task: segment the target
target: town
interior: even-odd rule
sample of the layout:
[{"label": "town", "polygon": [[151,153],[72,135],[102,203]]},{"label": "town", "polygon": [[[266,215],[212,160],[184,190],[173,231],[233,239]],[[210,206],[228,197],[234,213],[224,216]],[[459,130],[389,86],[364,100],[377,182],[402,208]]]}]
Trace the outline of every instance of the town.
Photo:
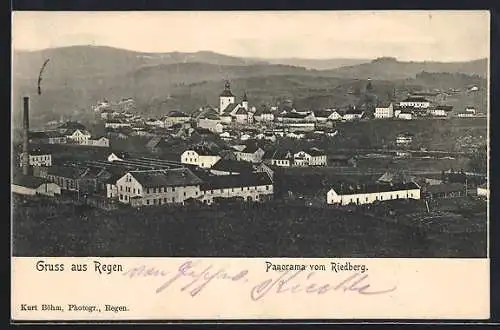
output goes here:
[{"label": "town", "polygon": [[[472,214],[460,215],[462,208],[477,209],[484,215],[488,192],[485,158],[477,160],[472,167],[470,158],[486,152],[486,137],[471,133],[448,137],[453,147],[446,149],[433,146],[434,139],[422,136],[421,127],[446,127],[447,122],[469,123],[475,121],[485,121],[485,114],[471,105],[458,112],[444,102],[441,92],[414,93],[401,100],[378,104],[372,111],[354,106],[343,109],[302,110],[293,108],[293,102],[281,107],[257,107],[249,102],[252,96],[243,91],[240,98],[232,91],[230,82],[226,81],[222,87],[217,107],[206,106],[190,113],[172,110],[160,118],[146,118],[134,111],[134,100],[127,97],[116,102],[102,101],[92,107],[93,121],[90,128],[81,123],[73,121],[50,123],[56,127],[33,131],[29,127],[30,97],[23,98],[23,144],[15,146],[16,157],[12,188],[15,197],[25,202],[52,203],[61,207],[81,205],[107,212],[123,212],[128,209],[143,213],[150,208],[172,212],[197,212],[210,209],[251,207],[280,207],[325,208],[349,214],[358,213],[364,216],[380,216],[414,226],[418,219],[445,223],[439,218],[467,218]],[[391,139],[378,146],[369,138],[362,144],[363,137],[346,138],[350,131],[362,131],[366,125],[378,125],[378,135],[388,132]],[[367,80],[367,89],[372,88],[372,80]],[[356,145],[350,146],[350,140],[357,140]],[[474,92],[478,87],[471,86],[469,91]],[[411,132],[402,127],[414,127]]]}]

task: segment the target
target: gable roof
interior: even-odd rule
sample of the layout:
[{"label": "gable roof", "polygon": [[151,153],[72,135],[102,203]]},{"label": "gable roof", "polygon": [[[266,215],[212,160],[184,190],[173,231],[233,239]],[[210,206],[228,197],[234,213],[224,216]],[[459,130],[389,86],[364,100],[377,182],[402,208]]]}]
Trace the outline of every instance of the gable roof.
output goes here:
[{"label": "gable roof", "polygon": [[388,192],[393,191],[404,190],[421,189],[417,184],[413,182],[407,183],[400,183],[392,184],[378,183],[374,183],[362,185],[358,185],[350,183],[339,183],[335,184],[332,188],[337,194],[343,195],[362,194],[367,193]]},{"label": "gable roof", "polygon": [[231,103],[227,105],[223,112],[224,115],[228,115],[238,106],[240,105],[236,103]]},{"label": "gable roof", "polygon": [[80,178],[86,173],[87,169],[83,167],[71,166],[59,166],[55,165],[57,166],[52,166],[48,168],[48,174],[60,177],[74,179],[78,179]]},{"label": "gable roof", "polygon": [[210,190],[228,188],[235,188],[257,186],[268,185],[272,185],[272,182],[267,173],[261,172],[257,172],[255,173],[248,173],[236,175],[204,175],[202,178],[204,182],[201,186],[201,190]]},{"label": "gable roof", "polygon": [[241,107],[234,113],[237,115],[246,115],[248,112],[245,108]]},{"label": "gable roof", "polygon": [[30,176],[22,174],[16,174],[12,179],[12,183],[19,186],[36,189],[37,188],[41,185],[48,182],[48,181],[42,178],[38,177]]},{"label": "gable roof", "polygon": [[210,168],[213,170],[229,172],[235,172],[239,173],[246,172],[251,172],[253,171],[253,167],[251,163],[242,161],[231,160],[225,159],[221,159]]},{"label": "gable roof", "polygon": [[158,170],[150,171],[134,171],[128,172],[144,187],[154,187],[177,186],[182,186],[199,185],[202,183],[201,179],[196,176],[192,171],[186,168],[181,168],[179,169]]}]

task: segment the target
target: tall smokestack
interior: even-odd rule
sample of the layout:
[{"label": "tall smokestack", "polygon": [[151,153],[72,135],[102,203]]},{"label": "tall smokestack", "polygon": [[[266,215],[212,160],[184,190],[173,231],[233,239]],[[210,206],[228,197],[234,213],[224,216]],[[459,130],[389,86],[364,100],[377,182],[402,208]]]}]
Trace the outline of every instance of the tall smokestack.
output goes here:
[{"label": "tall smokestack", "polygon": [[22,164],[23,175],[29,175],[29,97],[24,97],[23,100],[23,141]]}]

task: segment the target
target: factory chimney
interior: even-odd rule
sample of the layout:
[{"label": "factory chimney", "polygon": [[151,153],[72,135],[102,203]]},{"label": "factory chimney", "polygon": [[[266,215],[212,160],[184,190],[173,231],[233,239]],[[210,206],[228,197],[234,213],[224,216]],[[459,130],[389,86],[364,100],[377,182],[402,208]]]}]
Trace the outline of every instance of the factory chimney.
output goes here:
[{"label": "factory chimney", "polygon": [[24,175],[29,175],[29,97],[24,97],[23,100],[23,139],[22,162],[22,170]]}]

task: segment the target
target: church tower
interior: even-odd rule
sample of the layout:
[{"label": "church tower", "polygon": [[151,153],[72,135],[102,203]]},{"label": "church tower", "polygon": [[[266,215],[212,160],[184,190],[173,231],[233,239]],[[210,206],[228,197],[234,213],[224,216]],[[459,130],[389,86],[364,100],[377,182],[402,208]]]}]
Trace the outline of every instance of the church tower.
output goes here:
[{"label": "church tower", "polygon": [[222,114],[223,112],[229,104],[231,104],[235,102],[235,98],[230,89],[230,85],[229,81],[226,81],[224,90],[220,95],[220,102],[219,113]]},{"label": "church tower", "polygon": [[246,92],[245,91],[242,101],[242,107],[246,110],[248,111],[248,101]]}]

